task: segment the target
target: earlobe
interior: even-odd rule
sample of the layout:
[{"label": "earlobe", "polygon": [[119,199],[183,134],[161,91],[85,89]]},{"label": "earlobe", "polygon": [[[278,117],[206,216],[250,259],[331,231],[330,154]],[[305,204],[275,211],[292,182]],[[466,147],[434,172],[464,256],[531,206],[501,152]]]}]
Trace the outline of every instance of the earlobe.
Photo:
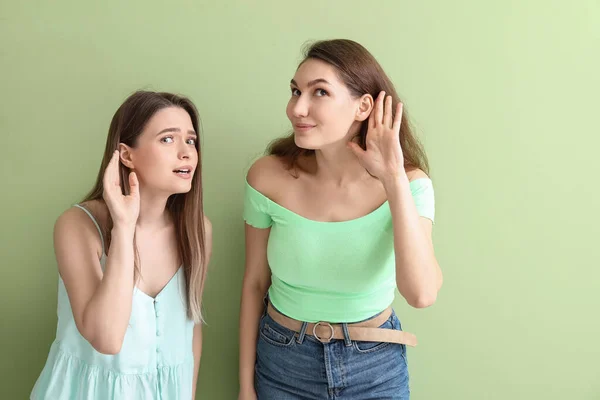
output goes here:
[{"label": "earlobe", "polygon": [[374,102],[373,97],[369,94],[365,94],[360,98],[359,102],[359,106],[356,115],[356,120],[362,122],[368,118],[373,108]]},{"label": "earlobe", "polygon": [[131,169],[134,169],[134,165],[132,157],[132,153],[130,149],[126,144],[120,143],[118,148],[120,155],[120,160],[122,164]]}]

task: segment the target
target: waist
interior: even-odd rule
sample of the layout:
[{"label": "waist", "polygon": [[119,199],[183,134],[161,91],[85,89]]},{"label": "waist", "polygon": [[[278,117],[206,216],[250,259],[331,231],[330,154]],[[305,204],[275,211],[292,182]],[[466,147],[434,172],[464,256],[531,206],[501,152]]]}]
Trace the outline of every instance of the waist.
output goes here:
[{"label": "waist", "polygon": [[393,311],[390,305],[378,315],[363,321],[352,323],[333,323],[322,321],[318,321],[315,323],[310,323],[292,318],[285,315],[280,312],[269,302],[267,306],[267,314],[278,324],[297,333],[300,338],[306,335],[312,336],[323,343],[328,343],[333,340],[358,341],[383,342],[395,343],[408,345],[414,347],[417,343],[416,336],[410,333],[399,330],[389,329],[382,327],[388,319],[392,316]]},{"label": "waist", "polygon": [[393,303],[395,292],[395,280],[390,281],[364,292],[350,292],[327,290],[316,288],[296,287],[285,282],[272,275],[272,284],[269,290],[269,297],[275,307],[284,314],[297,320],[310,322],[325,321],[336,323],[343,322],[349,323],[365,320],[382,311]]}]

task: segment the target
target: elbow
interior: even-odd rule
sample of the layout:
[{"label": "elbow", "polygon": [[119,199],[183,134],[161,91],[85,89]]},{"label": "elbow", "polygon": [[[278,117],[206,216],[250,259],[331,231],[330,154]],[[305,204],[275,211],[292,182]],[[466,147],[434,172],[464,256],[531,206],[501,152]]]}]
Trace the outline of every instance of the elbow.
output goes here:
[{"label": "elbow", "polygon": [[79,330],[81,335],[85,338],[96,351],[102,354],[109,355],[115,355],[121,352],[125,335],[118,335],[112,332],[100,332],[95,328],[93,332],[89,331],[91,327],[87,327],[87,329]]},{"label": "elbow", "polygon": [[80,321],[80,323],[75,322],[79,332],[97,352],[106,355],[114,355],[119,354],[122,348],[126,332],[126,328],[122,331],[116,327],[116,324],[109,324],[103,323],[97,319],[90,318],[86,315],[89,313],[84,313],[83,317]]},{"label": "elbow", "polygon": [[109,355],[116,355],[120,353],[123,344],[123,340],[113,339],[115,340],[108,340],[95,340],[90,342],[93,348],[98,352],[102,354]]},{"label": "elbow", "polygon": [[423,294],[410,299],[407,299],[408,304],[414,308],[425,308],[429,307],[434,304],[437,298],[437,293],[431,293],[429,294]]}]

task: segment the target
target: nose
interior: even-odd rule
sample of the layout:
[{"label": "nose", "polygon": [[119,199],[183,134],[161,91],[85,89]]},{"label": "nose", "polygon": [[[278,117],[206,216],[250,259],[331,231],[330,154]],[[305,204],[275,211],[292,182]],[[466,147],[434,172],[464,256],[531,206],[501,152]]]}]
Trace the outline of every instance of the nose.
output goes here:
[{"label": "nose", "polygon": [[308,98],[301,96],[300,96],[296,98],[296,99],[292,104],[292,110],[291,110],[294,117],[299,118],[307,117],[309,113],[309,103]]},{"label": "nose", "polygon": [[191,146],[183,141],[184,142],[180,144],[178,151],[178,158],[182,160],[185,160],[190,159],[192,150],[193,151],[195,151],[195,147]]}]

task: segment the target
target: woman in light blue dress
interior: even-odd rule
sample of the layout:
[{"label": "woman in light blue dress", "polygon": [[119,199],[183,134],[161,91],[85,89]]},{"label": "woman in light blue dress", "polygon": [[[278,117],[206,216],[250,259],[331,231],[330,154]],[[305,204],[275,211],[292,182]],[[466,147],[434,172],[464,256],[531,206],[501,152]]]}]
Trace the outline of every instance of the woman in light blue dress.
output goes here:
[{"label": "woman in light blue dress", "polygon": [[189,99],[174,94],[139,91],[130,96],[115,113],[110,126],[103,160],[95,186],[84,201],[65,211],[57,220],[54,231],[54,246],[59,271],[57,332],[45,366],[32,391],[31,399],[120,399],[187,399],[194,399],[202,345],[201,298],[212,245],[211,224],[203,213],[198,111]]}]

